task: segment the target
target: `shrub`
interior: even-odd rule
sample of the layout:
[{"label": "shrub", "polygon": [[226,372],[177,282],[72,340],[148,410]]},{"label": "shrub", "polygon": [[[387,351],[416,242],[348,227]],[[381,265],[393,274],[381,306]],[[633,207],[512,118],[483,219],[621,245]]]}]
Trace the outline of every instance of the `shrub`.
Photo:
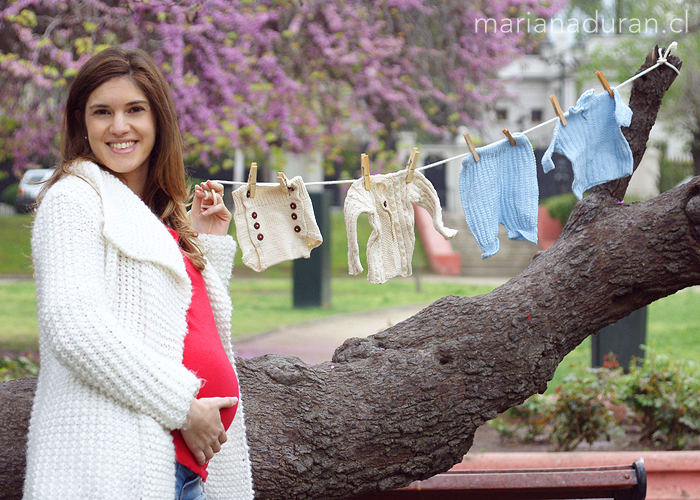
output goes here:
[{"label": "shrub", "polygon": [[686,448],[692,438],[700,435],[700,406],[697,401],[700,390],[700,380],[697,366],[691,361],[674,360],[668,355],[655,354],[645,346],[647,356],[641,364],[631,366],[629,374],[622,378],[620,398],[641,420],[642,428],[642,438],[644,442],[678,450]]},{"label": "shrub", "polygon": [[510,439],[527,443],[532,442],[541,436],[546,435],[552,415],[551,410],[551,397],[536,394],[528,399],[520,405],[508,409],[501,417],[489,422],[497,431],[502,439]]},{"label": "shrub", "polygon": [[4,189],[0,195],[0,202],[10,205],[14,206],[17,198],[19,185],[17,182],[8,186]]},{"label": "shrub", "polygon": [[38,355],[31,353],[27,353],[22,355],[14,357],[6,356],[0,358],[0,382],[18,379],[28,376],[37,376],[39,372],[39,364]]},{"label": "shrub", "polygon": [[[617,422],[623,422],[636,432],[641,423],[640,445],[653,445],[666,449],[680,450],[696,444],[700,431],[700,405],[697,398],[700,393],[700,371],[692,361],[673,360],[670,356],[654,353],[648,346],[643,346],[646,352],[646,359],[632,363],[628,374],[623,374],[616,360],[607,356],[603,369],[591,369],[583,376],[571,373],[550,399],[536,394],[519,406],[510,409],[490,424],[503,436],[523,442],[532,442],[536,437],[549,434],[549,439],[559,450],[571,451],[584,441],[590,444],[603,439],[610,440],[613,435],[626,431]],[[620,410],[617,419],[614,410]]]},{"label": "shrub", "polygon": [[548,212],[551,217],[559,220],[563,226],[565,226],[574,207],[578,201],[577,197],[572,193],[568,193],[550,197],[542,201],[542,204],[546,207]]},{"label": "shrub", "polygon": [[616,423],[615,416],[609,404],[615,400],[615,387],[612,381],[619,377],[619,372],[607,369],[591,369],[587,375],[582,376],[572,373],[565,379],[563,384],[555,389],[556,398],[552,410],[552,429],[551,438],[556,444],[558,450],[569,451],[574,449],[584,440],[590,444],[603,439],[610,441],[613,432],[620,430]]}]

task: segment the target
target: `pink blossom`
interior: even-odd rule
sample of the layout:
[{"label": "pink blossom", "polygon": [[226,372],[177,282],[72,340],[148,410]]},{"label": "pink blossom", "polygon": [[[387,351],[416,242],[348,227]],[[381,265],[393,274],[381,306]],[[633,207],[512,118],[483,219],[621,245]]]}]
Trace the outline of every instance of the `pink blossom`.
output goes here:
[{"label": "pink blossom", "polygon": [[162,69],[173,90],[182,131],[189,144],[188,152],[204,165],[216,164],[238,147],[264,152],[275,146],[297,151],[316,149],[329,153],[351,140],[360,128],[371,137],[369,148],[375,148],[400,129],[423,130],[439,136],[457,125],[478,123],[485,105],[492,104],[503,94],[495,73],[533,43],[522,34],[474,32],[474,19],[482,17],[505,18],[528,13],[548,17],[561,7],[563,0],[550,3],[545,0],[442,0],[428,3],[418,0],[307,0],[300,2],[225,0],[134,0],[127,3],[93,0],[66,2],[62,0],[17,0],[0,9],[0,26],[4,39],[0,62],[3,87],[0,116],[7,117],[9,125],[0,126],[0,139],[4,149],[11,151],[19,170],[31,163],[46,164],[58,158],[56,147],[66,89],[78,68],[101,47],[120,43],[145,48]]}]

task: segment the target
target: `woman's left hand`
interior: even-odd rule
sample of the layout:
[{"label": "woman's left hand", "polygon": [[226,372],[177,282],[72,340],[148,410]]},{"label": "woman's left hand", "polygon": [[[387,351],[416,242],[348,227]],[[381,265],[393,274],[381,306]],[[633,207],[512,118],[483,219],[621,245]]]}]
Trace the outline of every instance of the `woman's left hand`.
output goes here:
[{"label": "woman's left hand", "polygon": [[190,217],[193,228],[198,234],[227,235],[232,216],[223,202],[224,189],[222,185],[213,181],[209,180],[195,186],[194,200],[190,212]]}]

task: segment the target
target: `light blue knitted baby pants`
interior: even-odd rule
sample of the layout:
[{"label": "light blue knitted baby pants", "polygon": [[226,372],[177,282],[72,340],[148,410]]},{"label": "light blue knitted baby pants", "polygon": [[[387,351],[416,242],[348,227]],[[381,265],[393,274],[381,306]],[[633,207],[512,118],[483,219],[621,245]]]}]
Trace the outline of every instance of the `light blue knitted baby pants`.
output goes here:
[{"label": "light blue knitted baby pants", "polygon": [[467,223],[482,251],[482,259],[495,255],[499,249],[498,231],[500,222],[506,227],[510,239],[537,242],[538,188],[536,162],[532,147],[527,137],[520,133],[511,134],[517,143],[514,147],[506,140],[477,149],[480,159],[477,163],[470,154],[463,159],[459,179],[460,195]]},{"label": "light blue knitted baby pants", "polygon": [[617,90],[613,89],[614,99],[606,92],[596,95],[594,90],[590,89],[580,96],[575,107],[569,108],[566,126],[562,126],[561,121],[557,120],[552,141],[542,159],[543,169],[545,173],[553,169],[554,165],[551,158],[553,152],[564,154],[572,163],[574,175],[572,190],[580,200],[585,191],[596,185],[631,175],[633,171],[633,159],[630,147],[622,132],[620,127],[631,125],[632,111],[622,100]]}]

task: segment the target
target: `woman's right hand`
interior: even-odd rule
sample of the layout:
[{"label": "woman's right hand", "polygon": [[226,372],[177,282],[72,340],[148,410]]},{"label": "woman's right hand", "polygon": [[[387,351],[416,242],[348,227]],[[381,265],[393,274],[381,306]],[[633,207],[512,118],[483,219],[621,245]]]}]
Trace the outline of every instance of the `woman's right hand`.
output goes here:
[{"label": "woman's right hand", "polygon": [[226,431],[221,421],[220,409],[233,407],[239,402],[237,397],[214,397],[210,398],[193,399],[185,423],[180,430],[185,443],[193,454],[199,465],[204,465],[221,449],[221,445],[227,441]]}]

